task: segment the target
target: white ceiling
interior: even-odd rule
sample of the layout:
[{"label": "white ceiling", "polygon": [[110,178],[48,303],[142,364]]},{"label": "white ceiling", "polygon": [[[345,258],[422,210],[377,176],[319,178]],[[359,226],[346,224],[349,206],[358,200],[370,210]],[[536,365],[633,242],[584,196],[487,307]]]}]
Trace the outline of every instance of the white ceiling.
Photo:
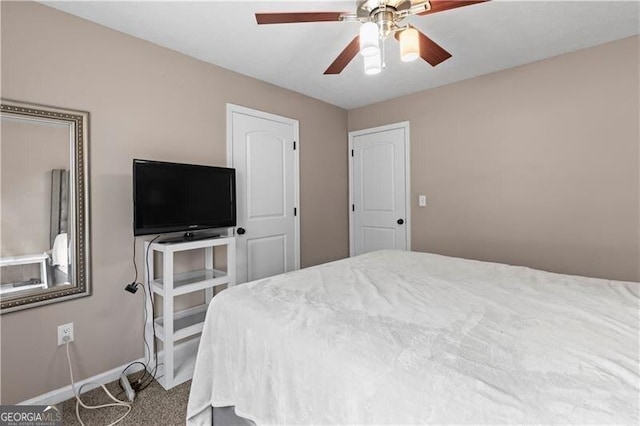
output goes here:
[{"label": "white ceiling", "polygon": [[97,1],[45,2],[49,6],[222,67],[349,109],[412,93],[619,39],[640,33],[640,3],[632,1],[555,1],[496,0],[426,16],[410,18],[410,22],[451,53],[453,57],[435,68],[420,60],[410,63],[400,62],[397,42],[387,39],[387,68],[375,76],[365,76],[362,60],[359,54],[340,75],[326,76],[322,73],[357,33],[359,24],[335,22],[268,25],[257,26],[254,12],[287,11],[355,11],[355,1],[305,1],[293,2],[277,1],[259,2],[237,1],[163,2],[141,1],[125,2]]}]

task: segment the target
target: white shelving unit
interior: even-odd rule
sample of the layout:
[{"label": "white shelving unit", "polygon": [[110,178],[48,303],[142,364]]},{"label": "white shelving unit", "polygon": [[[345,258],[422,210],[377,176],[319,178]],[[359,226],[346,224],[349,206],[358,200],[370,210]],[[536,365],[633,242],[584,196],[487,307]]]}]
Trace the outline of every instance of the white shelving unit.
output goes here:
[{"label": "white shelving unit", "polygon": [[[149,368],[154,368],[154,347],[157,343],[153,337],[153,329],[155,324],[155,338],[163,342],[163,350],[157,354],[159,366],[156,376],[163,387],[169,389],[192,378],[200,335],[202,331],[207,307],[213,296],[214,287],[222,285],[235,286],[235,237],[220,237],[211,239],[173,243],[145,243],[145,253],[147,253],[146,288],[151,288],[154,294],[162,297],[163,316],[153,318],[153,308],[150,301],[146,298],[148,317],[145,327],[145,333],[149,348],[145,347],[145,359],[150,359]],[[203,250],[205,258],[204,269],[174,274],[174,253],[190,250]],[[174,297],[198,291],[204,291],[204,304],[177,311],[174,310]],[[214,268],[214,247],[226,246],[226,254],[227,272]],[[157,278],[154,274],[154,261],[156,252],[162,253],[162,276]]]},{"label": "white shelving unit", "polygon": [[39,264],[40,269],[41,281],[39,284],[33,285],[14,287],[11,288],[7,287],[1,292],[8,293],[14,291],[18,291],[36,288],[48,288],[47,267],[47,261],[49,257],[46,253],[40,253],[38,254],[30,255],[12,256],[0,257],[0,267],[11,266],[34,264]]}]

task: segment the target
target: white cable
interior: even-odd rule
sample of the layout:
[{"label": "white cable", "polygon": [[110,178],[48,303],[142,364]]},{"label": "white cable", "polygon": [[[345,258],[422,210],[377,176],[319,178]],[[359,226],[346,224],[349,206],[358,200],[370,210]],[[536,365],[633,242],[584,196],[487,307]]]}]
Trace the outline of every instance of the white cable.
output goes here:
[{"label": "white cable", "polygon": [[[76,416],[81,425],[85,426],[80,417],[79,409],[80,405],[86,409],[97,409],[109,407],[126,407],[127,411],[119,418],[114,422],[107,426],[111,426],[115,425],[124,419],[130,412],[132,408],[132,405],[124,401],[119,400],[112,395],[103,384],[92,382],[88,382],[82,385],[76,393],[73,375],[71,359],[69,351],[69,343],[67,340],[66,345],[66,350],[72,388],[76,401]],[[90,384],[99,385],[105,392],[115,403],[111,403],[94,406],[87,405],[82,402],[79,395],[81,392],[83,387]]]}]

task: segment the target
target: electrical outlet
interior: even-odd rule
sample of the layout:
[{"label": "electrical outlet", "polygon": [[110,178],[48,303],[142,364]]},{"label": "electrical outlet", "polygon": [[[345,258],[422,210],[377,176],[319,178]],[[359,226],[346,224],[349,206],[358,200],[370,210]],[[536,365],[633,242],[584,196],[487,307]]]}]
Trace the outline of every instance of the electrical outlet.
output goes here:
[{"label": "electrical outlet", "polygon": [[62,325],[58,326],[57,332],[58,338],[58,346],[63,345],[68,342],[74,342],[74,324],[72,323]]}]

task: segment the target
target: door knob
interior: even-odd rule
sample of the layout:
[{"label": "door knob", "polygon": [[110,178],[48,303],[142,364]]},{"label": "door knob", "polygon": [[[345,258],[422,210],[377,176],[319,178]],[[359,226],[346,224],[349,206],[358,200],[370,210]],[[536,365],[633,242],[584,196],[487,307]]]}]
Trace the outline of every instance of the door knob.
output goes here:
[{"label": "door knob", "polygon": [[241,228],[238,228],[236,232],[237,232],[237,234],[241,235],[245,234],[246,230],[244,228],[240,227]]},{"label": "door knob", "polygon": [[398,219],[397,222],[397,224],[402,225],[404,222],[404,220],[402,219]]}]

